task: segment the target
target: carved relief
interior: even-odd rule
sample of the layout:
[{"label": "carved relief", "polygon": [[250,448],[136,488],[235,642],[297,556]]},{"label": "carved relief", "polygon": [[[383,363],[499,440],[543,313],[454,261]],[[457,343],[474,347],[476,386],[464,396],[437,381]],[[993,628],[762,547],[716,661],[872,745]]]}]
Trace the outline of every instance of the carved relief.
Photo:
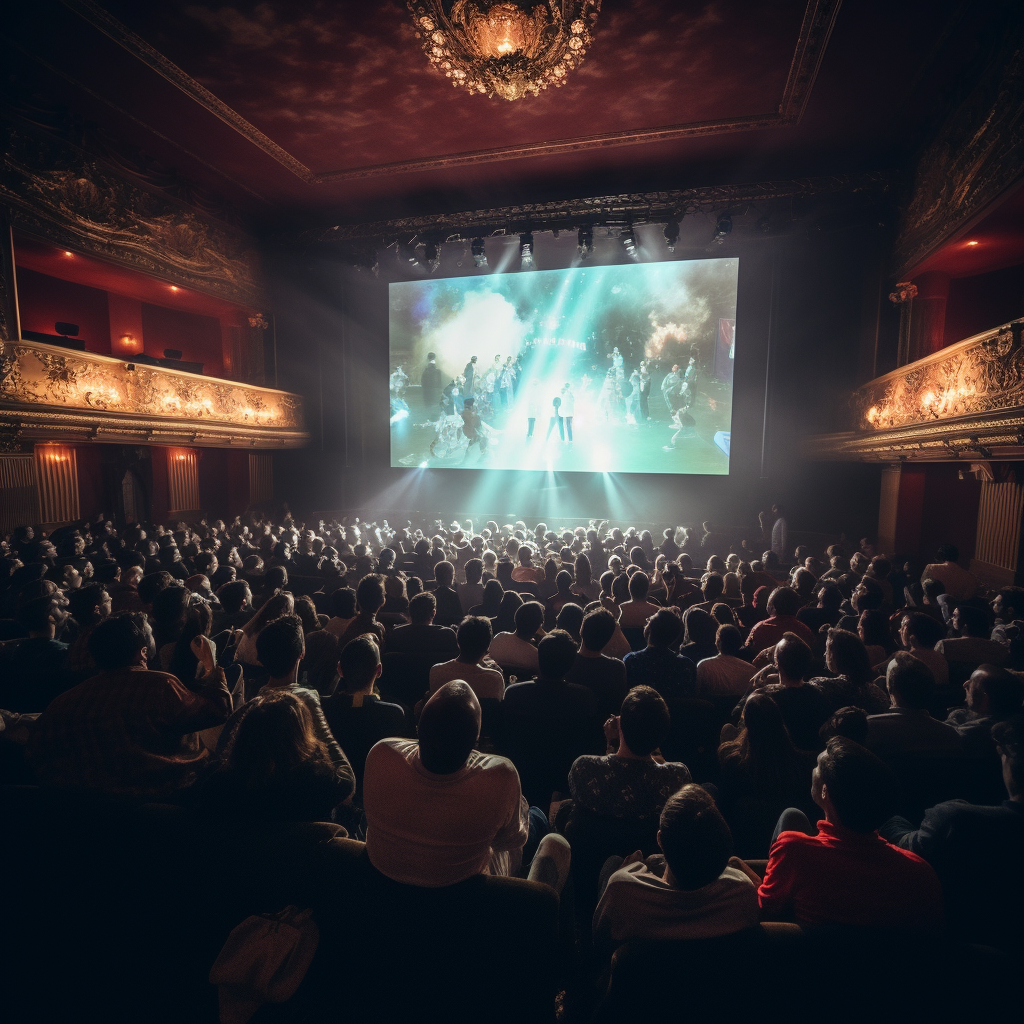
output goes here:
[{"label": "carved relief", "polygon": [[127,363],[108,357],[73,352],[44,344],[10,341],[0,346],[0,403],[51,407],[184,420],[200,428],[203,423],[289,430],[303,430],[302,398],[293,394],[144,365]]},{"label": "carved relief", "polygon": [[52,241],[126,263],[137,269],[250,306],[259,306],[259,264],[255,241],[225,226],[201,218],[178,204],[142,188],[64,143],[13,127],[6,131],[3,173],[0,182],[0,204],[7,206],[12,224]]}]

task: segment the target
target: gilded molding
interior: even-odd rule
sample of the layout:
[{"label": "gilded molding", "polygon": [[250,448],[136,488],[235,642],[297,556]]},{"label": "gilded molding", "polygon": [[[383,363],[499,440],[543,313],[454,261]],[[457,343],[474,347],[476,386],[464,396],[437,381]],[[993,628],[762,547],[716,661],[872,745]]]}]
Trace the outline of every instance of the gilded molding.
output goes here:
[{"label": "gilded molding", "polygon": [[12,226],[56,243],[129,265],[143,272],[250,307],[260,307],[259,260],[256,241],[221,224],[202,218],[177,202],[137,186],[132,181],[60,140],[7,124],[0,189],[0,205],[6,206]]},{"label": "gilded molding", "polygon": [[812,437],[804,444],[807,457],[874,460],[913,459],[949,460],[960,456],[1018,458],[1024,447],[1024,321],[1017,321],[972,337],[876,379],[855,390],[849,400],[853,431]]},{"label": "gilded molding", "polygon": [[553,140],[320,172],[315,172],[274,142],[237,112],[92,0],[61,0],[68,7],[224,123],[303,181],[320,184],[385,175],[448,169],[461,166],[671,140],[713,134],[787,126],[797,123],[803,115],[841,4],[841,0],[811,0],[807,2],[783,94],[775,109],[746,117],[688,123],[557,140]]},{"label": "gilded molding", "polygon": [[30,433],[41,428],[58,434],[84,432],[90,439],[111,440],[130,439],[171,444],[170,438],[188,438],[188,443],[209,444],[239,443],[270,447],[292,447],[307,443],[300,395],[74,351],[35,342],[9,341],[0,346],[0,420]]}]

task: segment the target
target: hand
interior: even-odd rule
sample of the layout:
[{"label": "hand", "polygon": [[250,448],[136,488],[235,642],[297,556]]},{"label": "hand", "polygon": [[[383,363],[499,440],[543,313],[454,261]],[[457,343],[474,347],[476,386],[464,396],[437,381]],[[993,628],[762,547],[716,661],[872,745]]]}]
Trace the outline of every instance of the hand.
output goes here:
[{"label": "hand", "polygon": [[609,748],[617,749],[620,741],[619,717],[613,715],[608,718],[604,724],[604,733]]},{"label": "hand", "polygon": [[214,648],[209,638],[203,635],[198,635],[191,640],[190,647],[200,664],[200,674],[205,677],[211,674],[216,666]]}]

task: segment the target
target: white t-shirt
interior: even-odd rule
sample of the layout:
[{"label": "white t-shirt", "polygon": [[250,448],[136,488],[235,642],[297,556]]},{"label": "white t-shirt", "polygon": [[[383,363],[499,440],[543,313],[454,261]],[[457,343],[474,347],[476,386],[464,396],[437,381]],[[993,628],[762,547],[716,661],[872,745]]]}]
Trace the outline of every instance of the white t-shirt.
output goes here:
[{"label": "white t-shirt", "polygon": [[503,667],[521,668],[535,671],[539,669],[538,655],[537,648],[513,632],[500,632],[493,637],[488,652],[491,658],[499,665]]},{"label": "white t-shirt", "polygon": [[433,666],[429,671],[429,692],[433,693],[447,682],[454,680],[463,680],[472,688],[478,699],[490,698],[503,699],[504,693],[504,677],[498,668],[489,668],[476,664],[468,664],[455,659]]},{"label": "white t-shirt", "polygon": [[752,664],[734,656],[720,654],[713,657],[704,659],[698,662],[696,674],[697,695],[741,695],[745,693],[756,670]]},{"label": "white t-shirt", "polygon": [[509,759],[473,751],[464,767],[449,775],[434,775],[421,764],[418,741],[395,738],[379,740],[366,757],[362,798],[367,821],[366,848],[371,863],[383,874],[399,882],[426,887],[449,886],[479,873],[511,874],[518,870],[524,845],[528,837],[529,808],[522,796],[518,773]]}]

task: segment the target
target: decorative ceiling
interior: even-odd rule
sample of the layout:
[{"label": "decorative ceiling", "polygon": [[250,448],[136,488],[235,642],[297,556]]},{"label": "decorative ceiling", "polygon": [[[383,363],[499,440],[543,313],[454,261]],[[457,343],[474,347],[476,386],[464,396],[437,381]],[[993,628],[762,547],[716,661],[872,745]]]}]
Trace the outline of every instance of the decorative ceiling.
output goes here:
[{"label": "decorative ceiling", "polygon": [[971,44],[956,31],[966,6],[954,0],[896,5],[870,0],[840,6],[840,0],[605,0],[586,60],[563,87],[509,103],[458,90],[426,61],[405,4],[395,0],[359,4],[334,0],[266,0],[250,2],[35,0],[7,13],[1,52],[19,96],[58,106],[222,195],[255,222],[364,220],[589,194],[763,180],[774,177],[874,170],[898,165],[919,141],[915,133],[938,116],[944,90],[971,56]]}]

